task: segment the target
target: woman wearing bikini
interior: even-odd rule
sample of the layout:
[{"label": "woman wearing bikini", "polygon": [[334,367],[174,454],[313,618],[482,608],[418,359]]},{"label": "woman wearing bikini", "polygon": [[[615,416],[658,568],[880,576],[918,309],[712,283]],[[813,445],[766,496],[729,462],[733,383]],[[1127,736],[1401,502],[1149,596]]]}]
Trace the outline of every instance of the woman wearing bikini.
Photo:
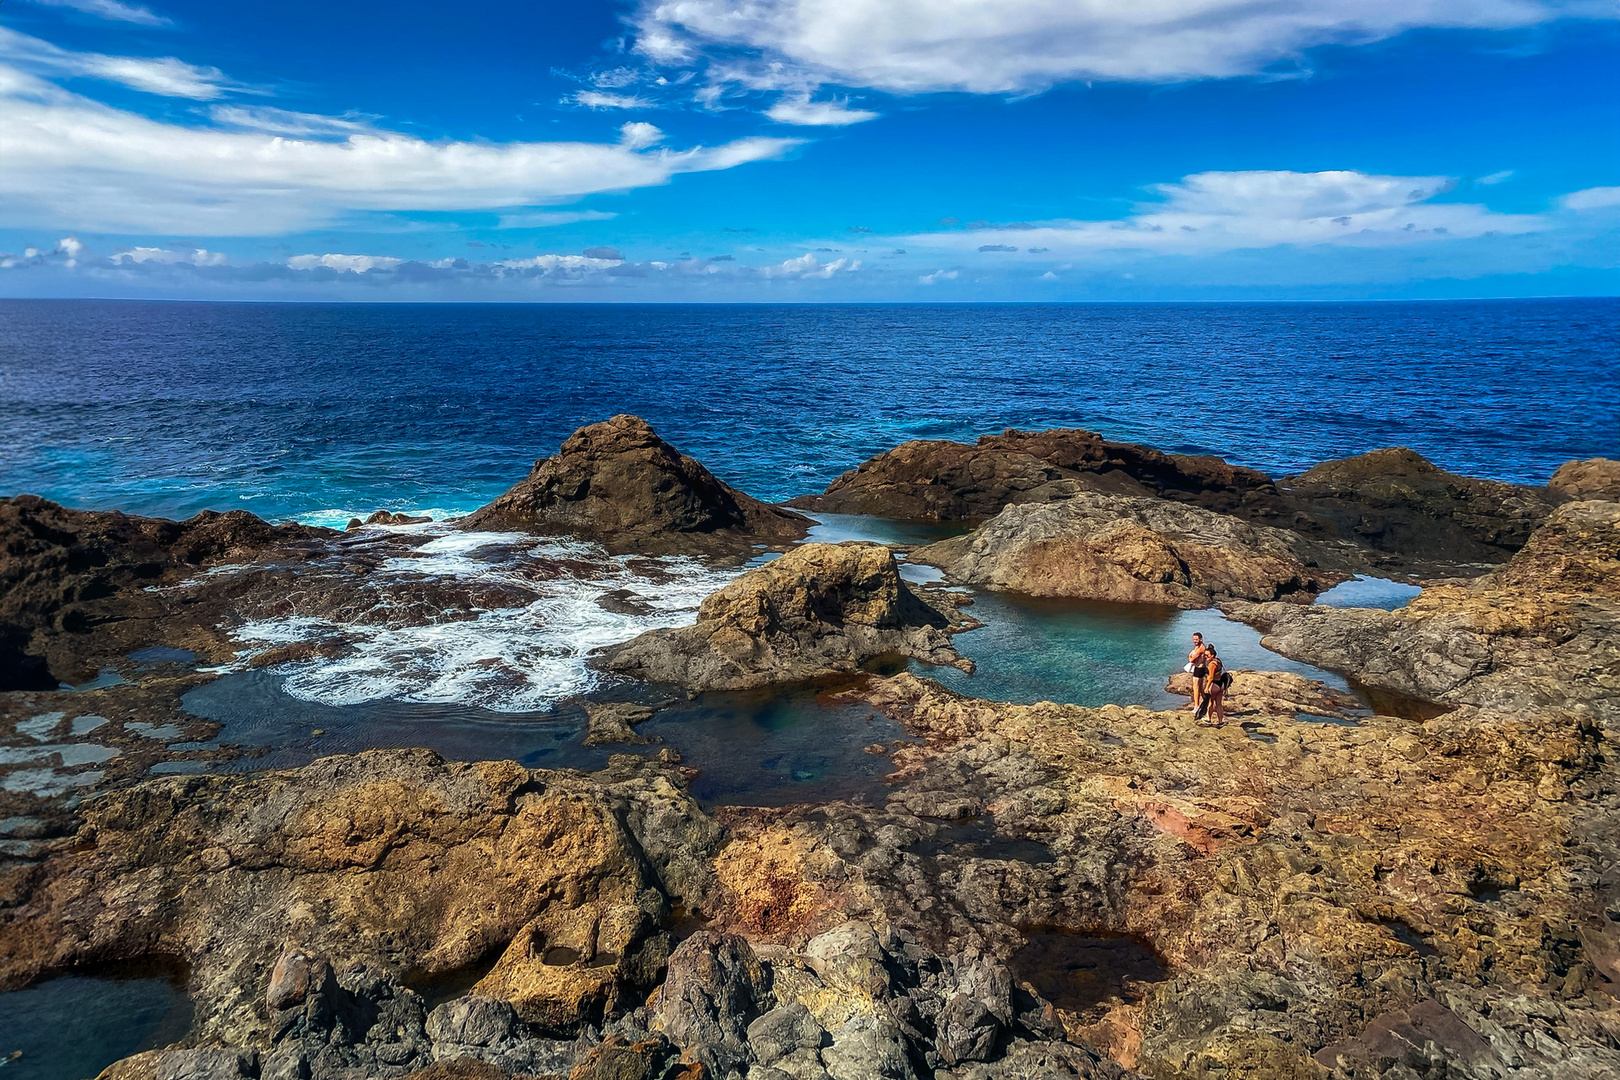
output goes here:
[{"label": "woman wearing bikini", "polygon": [[1212,726],[1223,726],[1225,722],[1224,698],[1226,689],[1226,676],[1223,662],[1219,659],[1213,647],[1206,647],[1206,654],[1203,693],[1208,705],[1208,712]]}]

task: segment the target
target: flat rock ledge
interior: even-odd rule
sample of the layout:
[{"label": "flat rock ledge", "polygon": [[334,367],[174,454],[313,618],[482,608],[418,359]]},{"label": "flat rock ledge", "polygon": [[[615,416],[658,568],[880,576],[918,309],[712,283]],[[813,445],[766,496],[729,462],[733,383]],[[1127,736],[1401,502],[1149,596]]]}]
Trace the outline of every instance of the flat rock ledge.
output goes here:
[{"label": "flat rock ledge", "polygon": [[893,553],[879,544],[806,544],[748,573],[704,600],[695,626],[650,631],[607,652],[598,662],[604,669],[650,681],[701,690],[750,688],[856,671],[867,661],[886,655],[901,655],[971,669],[950,644],[949,633],[962,625],[959,616],[923,601],[900,577]]},{"label": "flat rock ledge", "polygon": [[755,545],[778,546],[803,538],[810,523],[802,515],[758,501],[715,477],[706,467],[662,440],[645,420],[624,414],[576,430],[554,456],[538,461],[528,476],[497,499],[461,521],[462,529],[567,534],[600,543],[612,553],[736,555],[749,552]]},{"label": "flat rock ledge", "polygon": [[1348,546],[1311,543],[1292,532],[1250,524],[1235,517],[1157,498],[1082,493],[1051,504],[1010,506],[972,533],[930,545],[912,553],[911,560],[940,567],[956,581],[993,587],[1035,596],[1168,605],[1191,609],[1207,607],[1216,599],[1309,601],[1322,590],[1348,578],[1358,556]]}]

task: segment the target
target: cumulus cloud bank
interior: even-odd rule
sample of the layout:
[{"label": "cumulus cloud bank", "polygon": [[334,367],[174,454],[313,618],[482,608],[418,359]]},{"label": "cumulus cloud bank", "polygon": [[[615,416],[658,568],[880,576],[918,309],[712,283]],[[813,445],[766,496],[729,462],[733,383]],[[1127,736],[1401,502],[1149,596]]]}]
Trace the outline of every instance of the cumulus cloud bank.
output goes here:
[{"label": "cumulus cloud bank", "polygon": [[1601,0],[1276,0],[1258,5],[1247,0],[1160,0],[1148,4],[1066,2],[1051,0],[646,0],[632,19],[638,51],[657,63],[692,64],[711,52],[758,85],[796,86],[823,83],[912,93],[952,90],[985,93],[1025,92],[1080,78],[1161,81],[1257,74],[1316,45],[1371,42],[1421,27],[1498,29],[1527,26],[1566,15],[1613,19],[1615,9]]}]

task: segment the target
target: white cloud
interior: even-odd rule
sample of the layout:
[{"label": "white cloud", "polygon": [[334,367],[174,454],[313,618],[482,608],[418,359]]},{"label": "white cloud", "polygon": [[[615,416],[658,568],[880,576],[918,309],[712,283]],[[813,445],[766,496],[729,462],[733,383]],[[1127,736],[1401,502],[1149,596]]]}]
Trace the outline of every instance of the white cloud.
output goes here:
[{"label": "white cloud", "polygon": [[875,119],[880,115],[874,111],[850,108],[846,102],[836,101],[811,102],[807,94],[785,96],[764,112],[767,117],[780,123],[804,126],[845,126]]},{"label": "white cloud", "polygon": [[247,89],[229,80],[219,69],[189,64],[174,57],[142,58],[65,50],[46,41],[0,27],[0,62],[8,62],[27,72],[52,78],[83,77],[118,83],[156,95],[202,100],[216,99],[230,91]]},{"label": "white cloud", "polygon": [[[117,109],[62,89],[11,65],[0,64],[0,225],[61,225],[102,232],[201,235],[275,235],[321,226],[358,211],[509,209],[560,202],[587,194],[663,184],[676,174],[724,169],[781,156],[800,140],[748,137],[715,147],[646,150],[657,129],[645,124],[626,125],[619,143],[547,142],[512,143],[434,142],[395,132],[372,130],[319,140],[239,129],[245,114],[228,114],[238,129],[176,124]],[[276,123],[303,115],[306,129],[319,126],[305,114],[283,114]],[[347,120],[332,120],[324,127],[337,136]]]},{"label": "white cloud", "polygon": [[1538,231],[1546,223],[1538,216],[1497,213],[1477,204],[1436,203],[1429,200],[1455,186],[1451,178],[1382,176],[1349,171],[1306,172],[1258,171],[1198,173],[1153,189],[1163,201],[1143,204],[1125,218],[1099,221],[1057,221],[1016,228],[949,232],[904,238],[904,243],[958,250],[1005,250],[1015,245],[1047,248],[1062,255],[1085,251],[1138,251],[1191,254],[1286,245],[1392,246]]},{"label": "white cloud", "polygon": [[1562,197],[1559,201],[1560,206],[1567,210],[1580,211],[1620,206],[1620,187],[1596,187],[1575,192]]},{"label": "white cloud", "polygon": [[151,247],[135,247],[112,256],[111,261],[115,263],[153,264],[166,265],[222,266],[228,264],[228,258],[222,253],[201,248],[196,248],[188,251]]},{"label": "white cloud", "polygon": [[1477,183],[1489,186],[1499,184],[1510,179],[1514,174],[1514,170],[1503,170],[1478,178]]},{"label": "white cloud", "polygon": [[617,213],[592,210],[579,211],[546,211],[504,214],[499,217],[497,229],[517,229],[550,227],[589,221],[609,220],[616,217]]},{"label": "white cloud", "polygon": [[760,268],[759,273],[765,278],[830,279],[840,271],[851,272],[861,269],[861,260],[851,260],[842,257],[824,264],[820,263],[812,253],[806,253],[798,257],[786,259],[780,264]]},{"label": "white cloud", "polygon": [[919,276],[918,283],[924,285],[932,285],[944,280],[954,280],[959,276],[959,272],[955,270],[939,270]]},{"label": "white cloud", "polygon": [[653,107],[655,103],[650,99],[634,94],[613,93],[597,90],[582,90],[564,98],[562,103],[570,103],[593,109],[636,109]]},{"label": "white cloud", "polygon": [[1089,78],[1158,81],[1256,74],[1315,45],[1377,41],[1413,28],[1508,28],[1535,24],[1565,15],[1613,19],[1616,11],[1606,0],[1271,0],[1152,0],[1146,3],[1058,0],[645,0],[633,18],[636,50],[658,64],[690,64],[708,52],[720,55],[726,65],[752,64],[755,78],[793,87],[826,83],[908,93],[949,90],[994,93],[1040,90],[1055,83]]},{"label": "white cloud", "polygon": [[571,274],[603,270],[618,266],[623,260],[604,259],[581,255],[543,254],[526,259],[504,260],[491,264],[500,269],[538,271],[544,274],[558,273]]},{"label": "white cloud", "polygon": [[406,260],[397,257],[368,255],[334,254],[308,254],[291,257],[287,261],[287,266],[294,270],[307,271],[325,268],[341,272],[366,273],[373,270],[394,270]]},{"label": "white cloud", "polygon": [[621,126],[621,145],[633,150],[640,150],[657,145],[663,141],[665,136],[662,130],[652,124],[644,122],[628,122]]},{"label": "white cloud", "polygon": [[168,25],[170,20],[156,14],[143,5],[126,3],[116,0],[26,0],[36,5],[60,7],[71,9],[112,21],[119,21],[150,26]]},{"label": "white cloud", "polygon": [[370,118],[348,117],[334,117],[287,110],[269,106],[214,105],[208,109],[210,119],[219,126],[295,137],[342,136],[360,133],[376,133]]}]

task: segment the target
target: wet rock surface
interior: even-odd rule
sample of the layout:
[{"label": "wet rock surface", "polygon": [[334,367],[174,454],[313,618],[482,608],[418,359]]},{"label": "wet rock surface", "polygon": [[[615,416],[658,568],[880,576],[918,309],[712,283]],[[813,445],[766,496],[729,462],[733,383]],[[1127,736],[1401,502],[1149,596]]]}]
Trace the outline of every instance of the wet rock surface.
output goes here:
[{"label": "wet rock surface", "polygon": [[599,541],[611,551],[651,554],[701,552],[733,555],[751,551],[754,544],[781,545],[804,537],[809,524],[801,515],[765,504],[720,481],[702,465],[664,442],[645,421],[633,416],[622,415],[579,429],[565,441],[557,455],[537,462],[530,475],[498,499],[461,521],[464,528],[566,534]]},{"label": "wet rock surface", "polygon": [[1351,576],[1339,568],[1366,565],[1349,546],[1310,543],[1293,532],[1250,524],[1237,518],[1162,499],[1082,493],[1050,504],[1009,506],[972,533],[930,545],[912,553],[911,560],[940,567],[955,581],[989,586],[1035,596],[1155,604],[1198,609],[1224,597],[1268,601],[1286,598],[1303,601]]},{"label": "wet rock surface", "polygon": [[650,681],[697,689],[741,689],[853,671],[868,660],[887,655],[911,656],[934,663],[965,664],[950,645],[947,631],[965,624],[952,607],[929,605],[901,579],[893,554],[883,545],[853,544],[806,544],[745,574],[703,601],[695,626],[650,632],[608,651],[599,662],[605,669]]}]

